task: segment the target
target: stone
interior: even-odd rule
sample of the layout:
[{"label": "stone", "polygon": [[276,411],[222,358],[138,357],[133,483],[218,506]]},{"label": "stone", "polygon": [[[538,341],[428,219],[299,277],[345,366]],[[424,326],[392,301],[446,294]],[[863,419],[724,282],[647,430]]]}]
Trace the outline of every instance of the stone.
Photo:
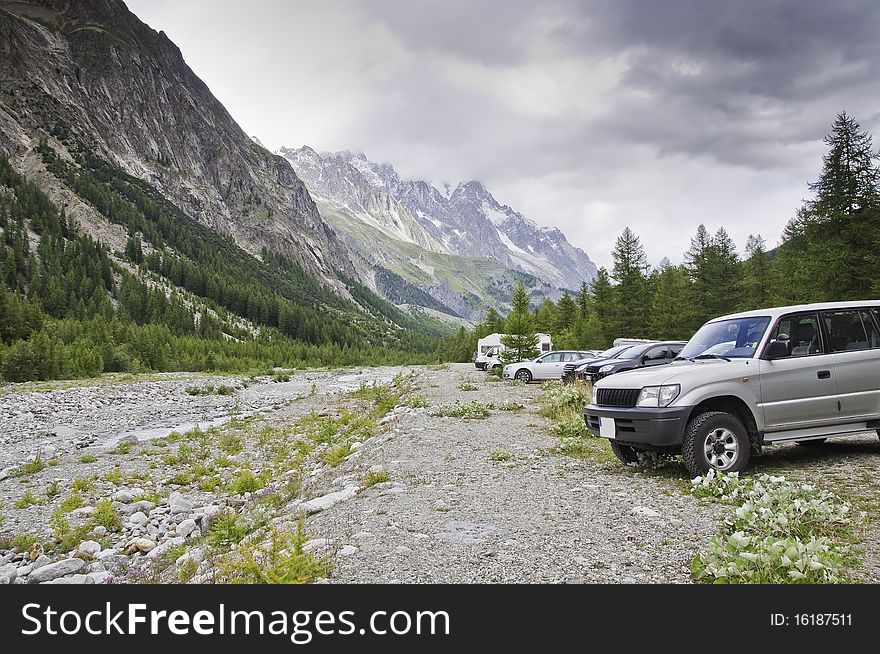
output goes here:
[{"label": "stone", "polygon": [[128,523],[132,525],[141,527],[146,526],[149,522],[149,518],[142,512],[138,511],[131,515],[128,519]]},{"label": "stone", "polygon": [[89,560],[93,559],[102,550],[101,546],[98,542],[91,540],[81,542],[76,551],[76,556]]},{"label": "stone", "polygon": [[186,564],[190,561],[197,563],[201,563],[204,559],[204,549],[200,547],[196,547],[181,555],[176,561],[176,565],[179,567]]},{"label": "stone", "polygon": [[70,575],[76,574],[86,567],[86,562],[78,558],[70,558],[42,566],[33,570],[28,577],[28,582],[32,584],[37,584],[50,581]]},{"label": "stone", "polygon": [[174,492],[169,495],[167,502],[168,506],[172,509],[171,514],[175,513],[174,509],[176,508],[187,512],[191,511],[193,507],[193,503],[178,492]]},{"label": "stone", "polygon": [[126,489],[122,489],[113,494],[113,499],[124,504],[127,504],[132,502],[136,496],[131,490]]},{"label": "stone", "polygon": [[86,518],[92,515],[96,511],[95,507],[89,506],[81,507],[71,511],[70,515],[81,518]]},{"label": "stone", "polygon": [[6,585],[14,583],[19,573],[18,568],[15,564],[7,564],[0,568],[0,585]]},{"label": "stone", "polygon": [[337,554],[338,557],[346,558],[357,554],[360,550],[356,547],[352,545],[345,545]]},{"label": "stone", "polygon": [[107,533],[107,528],[102,525],[98,525],[92,530],[92,534],[97,537],[104,537]]},{"label": "stone", "polygon": [[48,555],[42,554],[33,562],[32,567],[34,569],[40,568],[47,565],[51,563],[51,559]]},{"label": "stone", "polygon": [[319,549],[323,549],[329,546],[331,541],[329,539],[319,538],[317,539],[312,539],[308,541],[303,544],[303,551],[308,553]]},{"label": "stone", "polygon": [[310,515],[330,508],[343,501],[350,499],[356,495],[358,488],[357,486],[349,486],[343,490],[325,495],[303,503],[296,507],[296,513],[303,515]]},{"label": "stone", "polygon": [[114,579],[113,575],[109,572],[105,571],[99,571],[90,573],[86,576],[91,579],[93,584],[107,584],[112,583]]},{"label": "stone", "polygon": [[118,555],[118,551],[112,548],[102,549],[95,557],[97,561],[102,561],[108,560]]},{"label": "stone", "polygon": [[156,546],[147,553],[147,558],[153,560],[157,560],[163,556],[172,549],[178,545],[182,544],[184,540],[183,538],[174,538],[166,541]]},{"label": "stone", "polygon": [[179,523],[176,528],[176,532],[179,536],[186,537],[190,535],[197,527],[195,520],[191,519],[186,519]]},{"label": "stone", "polygon": [[77,437],[77,432],[73,429],[67,426],[60,425],[51,428],[47,431],[47,435],[67,439],[71,439]]},{"label": "stone", "polygon": [[637,506],[632,509],[631,514],[636,515],[647,517],[655,518],[660,516],[659,513],[649,508],[642,506]]},{"label": "stone", "polygon": [[147,553],[156,547],[156,543],[152,539],[146,538],[134,538],[126,547],[124,551],[127,555],[137,552]]}]

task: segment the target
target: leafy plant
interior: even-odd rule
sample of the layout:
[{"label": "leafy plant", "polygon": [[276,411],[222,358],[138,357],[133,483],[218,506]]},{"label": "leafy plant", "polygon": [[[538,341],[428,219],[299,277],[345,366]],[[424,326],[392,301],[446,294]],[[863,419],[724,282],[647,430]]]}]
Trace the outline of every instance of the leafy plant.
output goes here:
[{"label": "leafy plant", "polygon": [[320,577],[325,576],[331,569],[330,563],[304,550],[303,546],[306,540],[301,523],[298,523],[296,532],[283,531],[274,526],[270,527],[268,541],[264,543],[248,543],[240,547],[235,557],[220,563],[221,576],[228,582],[239,584],[296,584],[309,583]]},{"label": "leafy plant", "polygon": [[92,454],[84,454],[79,458],[79,462],[83,464],[88,464],[96,462],[98,459],[98,457]]},{"label": "leafy plant", "polygon": [[113,532],[121,531],[122,527],[121,519],[115,509],[113,508],[111,500],[105,498],[97,502],[94,512],[91,517],[91,521],[96,525],[104,526],[108,531]]},{"label": "leafy plant", "polygon": [[490,404],[474,401],[467,403],[457,401],[453,404],[447,404],[436,407],[431,413],[432,416],[441,417],[456,417],[468,420],[471,419],[484,419],[489,417],[492,405]]},{"label": "leafy plant", "polygon": [[14,507],[18,509],[25,509],[31,507],[29,506],[40,504],[41,500],[35,494],[30,491],[26,491],[14,504]]},{"label": "leafy plant", "polygon": [[370,471],[362,478],[361,483],[364,488],[369,488],[378,484],[386,482],[390,480],[390,475],[385,471]]}]

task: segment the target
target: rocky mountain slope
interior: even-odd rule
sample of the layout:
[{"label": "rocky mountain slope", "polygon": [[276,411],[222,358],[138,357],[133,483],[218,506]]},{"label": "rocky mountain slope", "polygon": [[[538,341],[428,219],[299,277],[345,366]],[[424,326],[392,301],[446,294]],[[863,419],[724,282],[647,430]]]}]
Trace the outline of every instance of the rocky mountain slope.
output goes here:
[{"label": "rocky mountain slope", "polygon": [[311,197],[286,160],[267,151],[248,137],[185,62],[179,49],[161,32],[157,32],[140,21],[120,0],[34,0],[19,3],[0,0],[0,151],[65,206],[83,224],[98,236],[109,236],[113,231],[54,182],[31,151],[42,134],[49,133],[49,145],[67,158],[71,144],[85,147],[126,173],[150,183],[194,219],[219,232],[232,236],[240,247],[257,256],[264,248],[289,256],[310,275],[346,294],[335,272],[355,273],[344,247],[321,218]]},{"label": "rocky mountain slope", "polygon": [[444,193],[424,181],[402,180],[391,165],[373,163],[362,154],[349,152],[319,153],[306,146],[298,149],[283,148],[278,152],[290,161],[319,203],[344,210],[365,223],[376,227],[392,238],[418,245],[428,251],[464,257],[493,259],[506,267],[533,275],[557,288],[575,289],[594,278],[597,268],[584,251],[571,245],[559,229],[539,226],[511,208],[498,202],[479,181],[467,181]]}]

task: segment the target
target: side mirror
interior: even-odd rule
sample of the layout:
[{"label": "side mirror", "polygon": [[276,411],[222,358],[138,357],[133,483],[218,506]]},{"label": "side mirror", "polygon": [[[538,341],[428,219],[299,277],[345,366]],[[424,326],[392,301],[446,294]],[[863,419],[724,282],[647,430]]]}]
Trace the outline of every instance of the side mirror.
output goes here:
[{"label": "side mirror", "polygon": [[777,359],[786,358],[790,356],[789,347],[789,343],[786,337],[786,340],[773,340],[768,346],[765,354],[765,358],[770,361]]}]

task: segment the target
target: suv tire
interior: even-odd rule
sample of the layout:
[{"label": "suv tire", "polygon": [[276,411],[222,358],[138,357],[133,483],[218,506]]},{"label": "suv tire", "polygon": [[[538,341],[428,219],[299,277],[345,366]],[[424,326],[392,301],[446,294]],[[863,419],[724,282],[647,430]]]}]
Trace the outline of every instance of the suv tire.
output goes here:
[{"label": "suv tire", "polygon": [[634,448],[619,443],[614,440],[610,440],[611,449],[618,459],[624,464],[637,463],[639,460],[638,451]]},{"label": "suv tire", "polygon": [[516,372],[514,378],[522,382],[528,383],[532,380],[532,376],[530,372],[526,369],[521,369]]},{"label": "suv tire", "polygon": [[726,412],[710,411],[694,416],[687,425],[682,444],[682,453],[684,464],[689,473],[693,477],[704,475],[711,469],[726,473],[742,471],[747,466],[750,452],[749,434],[740,420],[735,416]]}]

